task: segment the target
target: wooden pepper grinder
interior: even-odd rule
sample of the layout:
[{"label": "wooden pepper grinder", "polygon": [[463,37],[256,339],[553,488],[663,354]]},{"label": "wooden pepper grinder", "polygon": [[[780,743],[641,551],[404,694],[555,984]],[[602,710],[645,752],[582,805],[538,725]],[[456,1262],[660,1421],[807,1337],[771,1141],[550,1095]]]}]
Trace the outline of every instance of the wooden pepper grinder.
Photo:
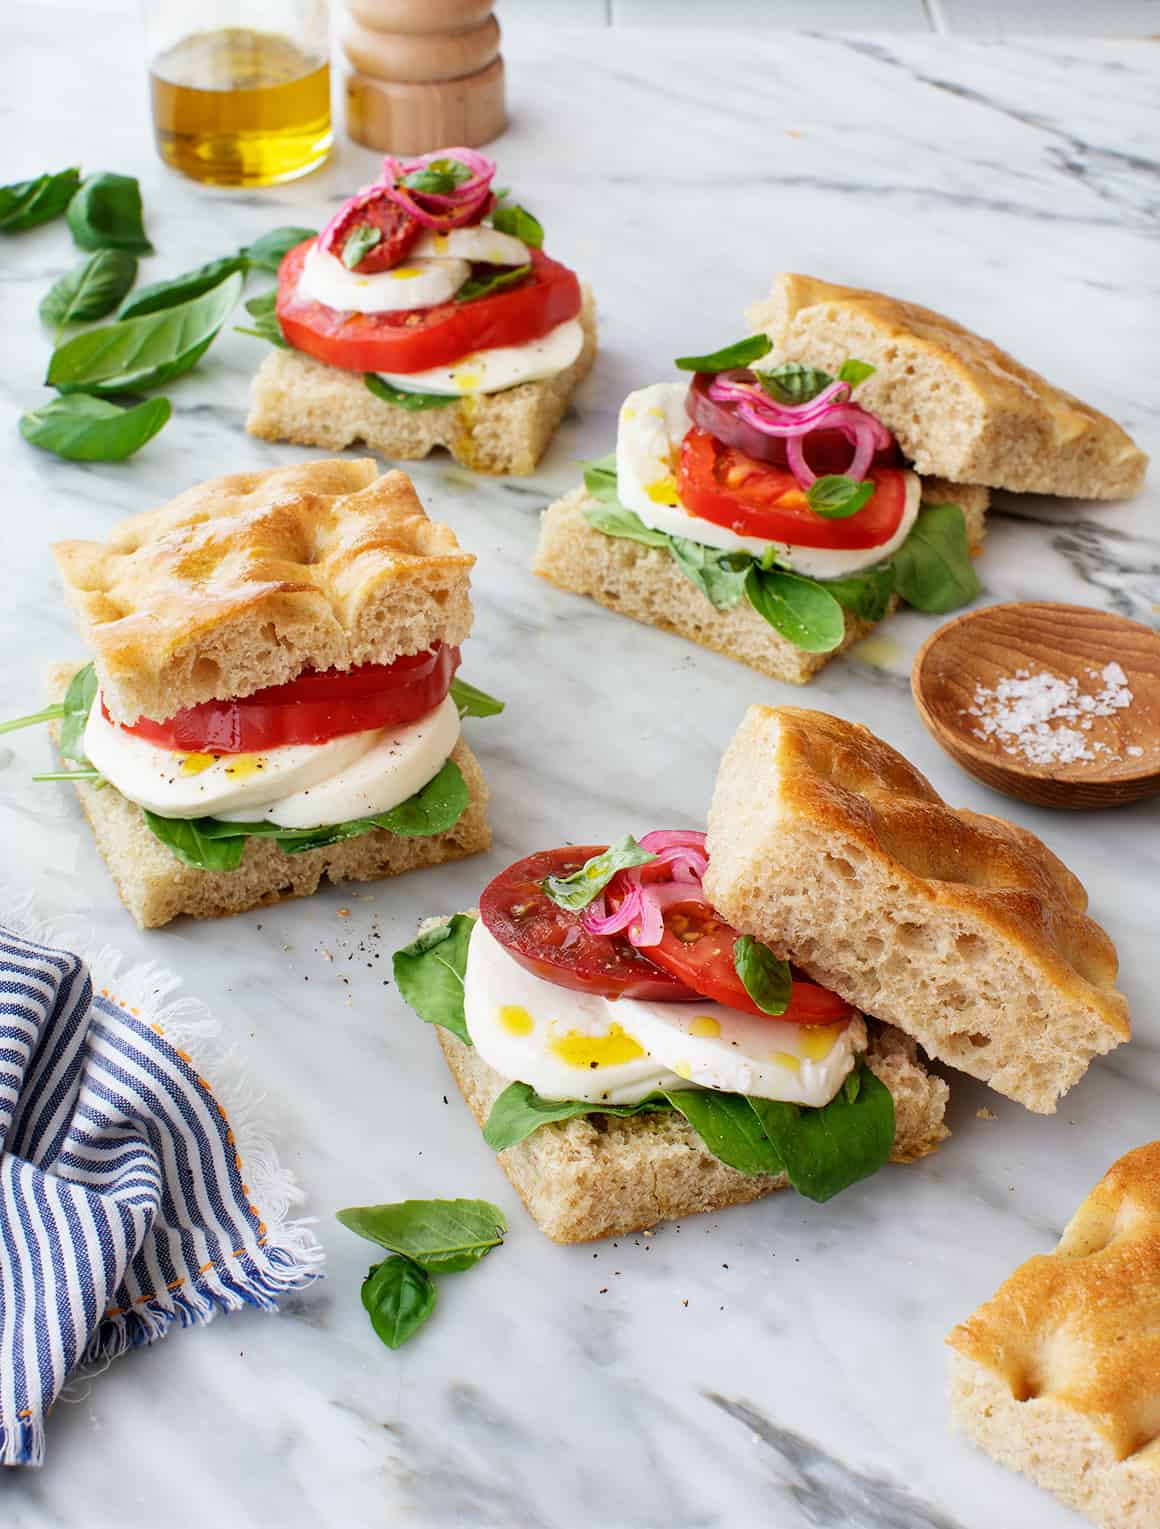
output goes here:
[{"label": "wooden pepper grinder", "polygon": [[506,124],[504,65],[499,51],[500,29],[492,11],[493,0],[347,0],[348,15],[342,42],[353,71],[347,79],[347,128],[351,138],[369,147],[393,154],[420,154],[450,145],[481,146],[497,136]]}]

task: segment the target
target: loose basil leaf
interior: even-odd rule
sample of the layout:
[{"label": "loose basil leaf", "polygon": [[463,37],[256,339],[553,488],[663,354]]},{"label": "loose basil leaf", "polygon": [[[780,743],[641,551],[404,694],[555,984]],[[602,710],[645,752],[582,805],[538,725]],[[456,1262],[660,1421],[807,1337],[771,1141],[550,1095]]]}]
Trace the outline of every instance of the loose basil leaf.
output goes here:
[{"label": "loose basil leaf", "polygon": [[472,170],[461,161],[448,157],[429,161],[427,165],[404,176],[399,183],[402,187],[422,193],[441,195],[447,195],[472,178]]},{"label": "loose basil leaf", "polygon": [[384,402],[411,412],[445,407],[459,403],[461,398],[454,396],[413,392],[398,388],[377,374],[364,373],[364,382],[369,391]]},{"label": "loose basil leaf", "polygon": [[121,305],[117,315],[119,319],[135,318],[169,309],[198,297],[214,288],[231,275],[246,270],[246,260],[241,254],[214,260],[174,278],[149,284],[139,289]]},{"label": "loose basil leaf", "polygon": [[746,935],[741,935],[734,941],[733,960],[735,969],[751,999],[765,1014],[782,1015],[788,1006],[792,993],[792,977],[789,963],[776,957],[764,944]]},{"label": "loose basil leaf", "polygon": [[558,1101],[541,1098],[527,1083],[513,1082],[496,1098],[482,1132],[485,1142],[497,1153],[518,1144],[544,1125],[590,1114],[603,1115],[623,1118],[670,1108],[669,1102],[663,1094],[651,1094],[637,1104],[618,1106],[581,1101]]},{"label": "loose basil leaf", "polygon": [[782,1158],[792,1186],[805,1197],[822,1203],[855,1182],[876,1172],[889,1158],[895,1135],[894,1101],[889,1089],[863,1063],[858,1063],[854,1088],[845,1087],[825,1106],[815,1109],[751,1098],[748,1103],[766,1135]]},{"label": "loose basil leaf", "polygon": [[171,404],[166,397],[153,398],[130,408],[123,408],[105,399],[84,394],[74,394],[52,400],[40,409],[25,413],[19,421],[20,434],[31,444],[73,461],[122,461],[135,453],[163,428],[171,416]]},{"label": "loose basil leaf", "polygon": [[668,536],[667,541],[670,552],[681,571],[706,597],[716,610],[734,607],[745,595],[747,574],[753,561],[747,554],[724,552],[685,538]]},{"label": "loose basil leaf", "polygon": [[536,248],[542,248],[544,233],[541,223],[529,212],[518,204],[496,208],[491,217],[492,226],[497,230],[520,239],[524,244]]},{"label": "loose basil leaf", "polygon": [[848,518],[862,509],[874,493],[874,484],[869,481],[857,481],[843,475],[829,474],[817,478],[807,491],[806,498],[811,511],[828,518]]},{"label": "loose basil leaf", "polygon": [[133,285],[137,271],[137,256],[125,251],[108,249],[95,252],[82,264],[56,280],[39,305],[39,316],[44,324],[59,326],[102,318],[113,310]]},{"label": "loose basil leaf", "polygon": [[348,1208],[336,1212],[337,1219],[354,1233],[409,1259],[431,1274],[460,1272],[474,1266],[493,1248],[502,1244],[507,1225],[501,1209],[488,1201],[473,1199],[430,1199]]},{"label": "loose basil leaf", "polygon": [[85,767],[90,765],[83,748],[84,731],[99,687],[93,665],[89,663],[74,674],[67,688],[63,703],[63,713],[58,738],[58,749],[63,758]]},{"label": "loose basil leaf", "polygon": [[436,1303],[435,1283],[427,1272],[405,1257],[392,1256],[370,1270],[362,1285],[361,1298],[376,1335],[389,1348],[398,1349],[430,1318]]},{"label": "loose basil leaf", "polygon": [[979,593],[980,585],[971,562],[965,522],[961,509],[952,503],[922,507],[908,536],[893,557],[896,590],[901,597],[917,609],[932,613],[945,613],[969,602]]},{"label": "loose basil leaf", "polygon": [[826,371],[793,362],[789,362],[771,370],[755,372],[764,391],[776,402],[787,405],[797,405],[810,401],[834,380]]},{"label": "loose basil leaf", "polygon": [[784,1162],[776,1147],[766,1134],[758,1117],[750,1107],[750,1101],[743,1095],[696,1089],[672,1090],[666,1096],[671,1104],[691,1125],[711,1153],[727,1165],[746,1175],[775,1175],[784,1171]]},{"label": "loose basil leaf", "polygon": [[78,168],[70,168],[56,173],[46,173],[29,181],[13,183],[0,187],[0,233],[14,233],[24,231],[52,220],[64,213],[80,184],[80,172]]},{"label": "loose basil leaf", "polygon": [[250,269],[259,269],[277,273],[283,258],[288,251],[309,239],[317,236],[317,230],[296,226],[283,226],[268,232],[251,245],[243,247],[239,254]]},{"label": "loose basil leaf", "polygon": [[821,583],[777,569],[761,569],[752,564],[745,579],[745,593],[751,605],[771,626],[795,646],[809,652],[830,652],[839,646],[845,637],[845,619],[841,605]]},{"label": "loose basil leaf", "polygon": [[244,854],[246,839],[243,835],[217,838],[201,833],[200,820],[170,819],[143,809],[144,822],[157,838],[168,847],[178,860],[197,869],[208,871],[229,872],[238,869]]},{"label": "loose basil leaf", "polygon": [[772,342],[768,336],[761,334],[751,336],[707,355],[678,357],[674,364],[679,369],[696,372],[714,373],[726,370],[745,367],[767,354],[772,347]]},{"label": "loose basil leaf", "polygon": [[823,587],[845,608],[864,621],[877,622],[887,613],[894,590],[895,575],[892,563],[885,563],[839,578],[826,580]]},{"label": "loose basil leaf", "polygon": [[854,358],[846,358],[838,372],[838,380],[848,383],[853,389],[875,373],[877,368],[871,364],[863,362]]},{"label": "loose basil leaf", "polygon": [[531,274],[532,267],[529,263],[521,266],[510,268],[492,268],[484,274],[471,277],[454,293],[454,301],[459,302],[467,302],[489,294],[515,286]]},{"label": "loose basil leaf", "polygon": [[342,263],[349,270],[353,270],[382,240],[382,230],[368,224],[359,224],[353,230],[343,245],[341,256]]},{"label": "loose basil leaf", "polygon": [[467,682],[457,677],[451,681],[449,693],[459,712],[460,717],[487,717],[500,714],[505,708],[505,703],[493,697]]},{"label": "loose basil leaf", "polygon": [[606,535],[629,539],[646,546],[668,549],[670,539],[663,533],[647,528],[638,516],[618,505],[614,507],[590,504],[583,508],[583,516],[589,524]]},{"label": "loose basil leaf", "polygon": [[606,850],[588,860],[575,872],[563,877],[552,875],[547,876],[542,884],[545,894],[560,907],[574,911],[584,909],[601,893],[620,870],[650,863],[656,859],[656,855],[643,849],[632,835],[626,833]]},{"label": "loose basil leaf", "polygon": [[114,323],[79,334],[52,352],[46,382],[64,392],[116,394],[158,387],[190,369],[207,350],[242,293],[243,277],[237,272],[200,297],[161,312]]},{"label": "loose basil leaf", "polygon": [[589,495],[609,504],[619,507],[616,452],[612,452],[602,458],[583,463],[585,489]]},{"label": "loose basil leaf", "polygon": [[424,1021],[442,1026],[470,1047],[471,1043],[464,1015],[463,993],[468,944],[477,920],[467,915],[458,914],[424,932],[408,946],[396,952],[393,958],[393,976],[401,997]]},{"label": "loose basil leaf", "polygon": [[281,348],[291,348],[283,335],[276,313],[277,289],[273,289],[248,300],[244,306],[255,322],[252,327],[235,326],[235,332],[263,339]]},{"label": "loose basil leaf", "polygon": [[145,234],[140,189],[136,178],[103,171],[86,179],[68,205],[67,221],[75,243],[84,250],[115,248],[138,254],[151,254],[153,247]]}]

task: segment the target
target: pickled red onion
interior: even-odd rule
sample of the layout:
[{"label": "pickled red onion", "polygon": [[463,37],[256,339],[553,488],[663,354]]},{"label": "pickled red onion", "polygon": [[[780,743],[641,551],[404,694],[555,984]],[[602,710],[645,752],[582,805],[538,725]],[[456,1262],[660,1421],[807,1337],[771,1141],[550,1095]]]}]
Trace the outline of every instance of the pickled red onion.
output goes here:
[{"label": "pickled red onion", "polygon": [[[478,218],[491,196],[490,187],[496,171],[496,163],[466,146],[432,152],[412,159],[402,160],[390,155],[384,158],[380,188],[385,195],[426,228],[444,230],[467,225]],[[434,161],[452,159],[464,164],[472,173],[469,179],[448,193],[418,192],[397,184],[407,175],[425,168]]]},{"label": "pickled red onion", "polygon": [[582,923],[588,931],[597,934],[625,933],[633,945],[646,947],[658,944],[664,933],[663,913],[665,908],[680,903],[705,901],[700,889],[702,877],[708,864],[704,834],[693,831],[659,830],[644,835],[639,842],[642,848],[656,855],[647,868],[655,874],[656,866],[668,866],[671,878],[665,882],[645,881],[642,874],[646,868],[638,865],[619,874],[629,883],[629,890],[617,909],[608,914],[603,893],[582,914]]}]

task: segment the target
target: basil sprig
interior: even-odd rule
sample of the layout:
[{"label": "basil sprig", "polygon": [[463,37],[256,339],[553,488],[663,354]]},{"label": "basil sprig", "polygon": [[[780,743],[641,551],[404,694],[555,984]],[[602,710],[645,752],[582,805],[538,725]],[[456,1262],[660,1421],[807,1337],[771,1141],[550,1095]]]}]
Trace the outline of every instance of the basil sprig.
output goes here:
[{"label": "basil sprig", "polygon": [[382,242],[382,231],[370,224],[358,224],[352,231],[344,243],[341,255],[342,264],[349,270],[353,270],[374,249]]},{"label": "basil sprig", "polygon": [[517,238],[527,245],[534,248],[543,248],[544,230],[538,219],[523,207],[514,204],[496,208],[490,219],[492,226],[497,230]]},{"label": "basil sprig", "polygon": [[619,871],[649,863],[656,859],[656,855],[643,849],[632,835],[626,833],[606,850],[590,858],[576,871],[564,877],[548,875],[542,884],[545,895],[558,906],[573,911],[584,909],[600,894]]},{"label": "basil sprig", "polygon": [[449,693],[458,710],[460,718],[471,717],[482,718],[501,714],[505,708],[505,703],[456,676],[451,682]]},{"label": "basil sprig", "polygon": [[497,268],[482,265],[475,268],[477,273],[468,279],[454,294],[454,302],[467,302],[518,285],[531,274],[532,268],[529,263],[517,267]]},{"label": "basil sprig", "polygon": [[971,561],[965,523],[961,509],[952,503],[922,507],[910,533],[893,558],[896,590],[901,597],[917,609],[931,613],[944,613],[968,603],[979,593],[980,585]]},{"label": "basil sprig", "polygon": [[70,168],[54,173],[45,173],[34,179],[0,186],[0,233],[8,234],[22,232],[55,219],[64,213],[80,185],[81,176],[79,168]]},{"label": "basil sprig", "polygon": [[776,957],[764,944],[746,935],[741,935],[734,941],[733,954],[734,967],[743,984],[748,995],[762,1012],[774,1016],[784,1014],[792,996],[792,976],[789,963]]},{"label": "basil sprig", "polygon": [[291,348],[282,332],[276,312],[277,290],[271,289],[248,300],[243,306],[254,321],[253,326],[234,326],[235,332],[266,340],[277,347],[285,349]]},{"label": "basil sprig", "polygon": [[806,498],[811,510],[826,518],[848,518],[863,508],[874,492],[874,483],[864,480],[860,481],[838,474],[828,474],[817,478],[807,491]]},{"label": "basil sprig", "polygon": [[374,396],[391,405],[413,413],[435,408],[441,408],[460,403],[461,397],[454,395],[423,393],[400,389],[376,373],[364,373],[364,384]]},{"label": "basil sprig", "polygon": [[809,402],[836,380],[848,383],[852,389],[875,373],[876,367],[851,357],[843,362],[836,378],[824,370],[795,362],[788,362],[770,370],[758,371],[755,374],[764,391],[776,402],[792,406]]},{"label": "basil sprig", "polygon": [[444,1027],[466,1044],[472,1045],[464,1014],[464,978],[468,945],[476,920],[468,915],[456,914],[450,920],[438,924],[420,934],[411,944],[394,953],[393,976],[401,997],[424,1021]]},{"label": "basil sprig", "polygon": [[450,157],[431,160],[427,165],[405,175],[399,183],[404,188],[427,194],[447,195],[472,178],[472,170],[461,161]]},{"label": "basil sprig", "polygon": [[83,250],[120,249],[136,254],[151,254],[154,248],[145,234],[140,187],[136,178],[109,172],[102,172],[87,178],[68,204],[67,221],[75,243]]},{"label": "basil sprig", "polygon": [[752,362],[766,355],[772,347],[772,341],[764,333],[748,337],[707,355],[677,357],[674,364],[678,369],[689,371],[711,373],[750,366]]},{"label": "basil sprig", "polygon": [[166,397],[155,397],[127,409],[105,399],[84,394],[74,394],[54,399],[40,408],[23,414],[19,422],[20,434],[31,444],[67,460],[80,461],[121,461],[130,457],[162,429],[171,416],[171,404]]},{"label": "basil sprig", "polygon": [[91,321],[104,317],[115,309],[132,286],[137,274],[137,256],[126,251],[106,249],[94,252],[85,262],[57,279],[39,304],[39,315],[43,323],[60,328],[71,323]]},{"label": "basil sprig", "polygon": [[59,722],[58,737],[58,750],[63,759],[76,764],[79,768],[41,773],[33,777],[35,781],[84,779],[97,786],[105,784],[103,778],[91,765],[83,749],[85,727],[98,687],[94,668],[90,662],[74,674],[67,688],[63,700],[34,713],[0,723],[0,734],[47,722]]}]

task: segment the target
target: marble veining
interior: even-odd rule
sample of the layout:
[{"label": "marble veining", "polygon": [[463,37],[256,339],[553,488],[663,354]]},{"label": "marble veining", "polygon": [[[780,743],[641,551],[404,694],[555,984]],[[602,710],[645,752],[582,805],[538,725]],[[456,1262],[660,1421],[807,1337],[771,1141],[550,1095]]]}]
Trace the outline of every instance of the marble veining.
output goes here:
[{"label": "marble veining", "polygon": [[[476,553],[476,622],[463,673],[509,702],[502,717],[468,727],[493,789],[494,851],[478,860],[227,920],[139,935],[121,909],[68,791],[29,780],[49,759],[46,739],[23,733],[0,745],[3,870],[84,938],[174,967],[221,1018],[276,1121],[283,1159],[302,1181],[330,1256],[328,1281],[291,1299],[278,1319],[245,1314],[134,1355],[77,1384],[51,1419],[47,1469],[0,1480],[5,1529],[390,1526],[502,1529],[831,1529],[1068,1529],[1073,1516],[949,1434],[943,1336],[1023,1258],[1045,1248],[1110,1161],[1155,1133],[1160,1071],[1155,920],[1160,870],[1155,803],[1094,815],[1056,815],[1003,801],[958,772],[926,735],[908,697],[908,666],[932,621],[906,612],[800,692],[548,588],[527,574],[540,507],[575,481],[575,461],[609,450],[623,393],[669,374],[672,356],[740,336],[743,310],[783,266],[898,292],[954,314],[1123,421],[1153,453],[1159,446],[1155,143],[1160,57],[1149,45],[1062,38],[989,47],[956,39],[543,30],[512,24],[505,39],[514,122],[498,149],[503,179],[545,222],[549,248],[589,278],[599,297],[603,351],[547,458],[534,478],[491,483],[436,456],[413,472],[424,500]],[[431,1033],[405,1010],[389,983],[389,955],[425,913],[471,905],[483,880],[532,847],[702,821],[720,751],[752,700],[813,705],[873,724],[958,804],[1009,815],[1043,835],[1088,884],[1093,912],[1117,938],[1138,1040],[1097,1065],[1052,1118],[1035,1117],[968,1080],[952,1081],[951,1142],[921,1166],[891,1169],[822,1207],[788,1196],[597,1247],[557,1249],[532,1229],[454,1092]],[[76,258],[58,227],[3,242],[0,398],[4,413],[4,714],[38,708],[45,666],[78,650],[46,550],[49,539],[92,535],[208,475],[303,457],[243,435],[247,382],[264,351],[231,332],[171,392],[174,420],[127,466],[64,464],[17,439],[16,412],[39,401],[48,343],[34,312],[43,289]],[[320,224],[371,171],[373,156],[344,143],[325,172],[260,195],[201,190],[171,176],[151,155],[139,39],[132,16],[23,3],[9,18],[4,181],[75,161],[139,174],[157,255],[141,272],[148,281],[226,252],[280,222]],[[1058,597],[1153,620],[1160,598],[1156,487],[1128,507],[1003,500],[980,567],[984,601]],[[484,1194],[505,1206],[511,1235],[475,1272],[445,1279],[432,1325],[399,1354],[377,1345],[357,1298],[372,1252],[332,1220],[341,1205],[410,1196]]]}]

